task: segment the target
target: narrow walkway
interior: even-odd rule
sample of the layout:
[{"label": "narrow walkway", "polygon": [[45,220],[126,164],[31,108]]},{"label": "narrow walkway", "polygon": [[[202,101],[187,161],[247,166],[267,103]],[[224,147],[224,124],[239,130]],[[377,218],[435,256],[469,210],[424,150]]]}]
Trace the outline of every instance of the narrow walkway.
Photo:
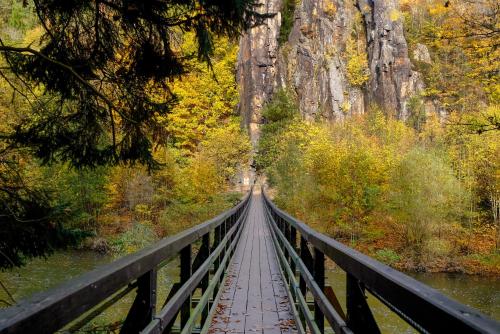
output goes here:
[{"label": "narrow walkway", "polygon": [[279,265],[264,214],[263,200],[259,190],[255,190],[253,196],[249,213],[239,242],[228,270],[220,301],[210,327],[209,333],[264,333],[268,334],[283,333],[296,333],[295,323],[290,304],[279,269]]}]

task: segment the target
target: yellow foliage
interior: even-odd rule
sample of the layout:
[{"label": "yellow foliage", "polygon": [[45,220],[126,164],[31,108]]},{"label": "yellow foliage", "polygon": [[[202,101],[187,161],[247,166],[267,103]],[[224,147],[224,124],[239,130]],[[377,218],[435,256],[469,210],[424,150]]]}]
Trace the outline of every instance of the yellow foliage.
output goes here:
[{"label": "yellow foliage", "polygon": [[389,16],[390,20],[394,22],[395,21],[399,20],[402,16],[401,12],[400,11],[396,9],[392,9],[389,14]]},{"label": "yellow foliage", "polygon": [[[365,42],[363,41],[364,33],[357,30],[357,25],[355,24],[353,33],[346,42],[347,74],[348,83],[355,87],[362,87],[369,79],[368,57],[366,50]],[[358,13],[357,21],[362,20]]]},{"label": "yellow foliage", "polygon": [[335,4],[332,0],[328,0],[324,6],[324,9],[323,9],[325,13],[326,14],[330,16],[334,16],[336,14],[337,10],[337,8]]},{"label": "yellow foliage", "polygon": [[[221,38],[215,41],[215,48],[212,66],[213,70],[195,60],[189,61],[190,72],[174,82],[172,91],[178,97],[178,102],[165,118],[166,128],[176,147],[190,153],[194,152],[203,139],[212,129],[225,126],[231,119],[238,101],[238,92],[235,81],[235,65],[238,47],[235,43],[226,38]],[[196,50],[195,37],[193,33],[188,33],[184,35],[183,49],[186,55],[192,55]]]}]

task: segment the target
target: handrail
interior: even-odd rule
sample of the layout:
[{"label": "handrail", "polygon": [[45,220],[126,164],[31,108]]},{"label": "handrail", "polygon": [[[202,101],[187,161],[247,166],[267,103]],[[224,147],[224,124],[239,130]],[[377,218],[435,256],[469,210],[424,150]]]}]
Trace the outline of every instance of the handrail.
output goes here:
[{"label": "handrail", "polygon": [[[137,285],[137,296],[122,327],[122,333],[137,333],[156,318],[156,274],[158,267],[180,254],[181,264],[180,291],[184,291],[185,285],[190,282],[189,292],[200,286],[205,293],[208,282],[209,269],[212,264],[217,269],[222,262],[221,257],[227,257],[234,250],[227,245],[233,242],[247,213],[251,195],[251,189],[240,203],[214,218],[173,236],[161,240],[153,245],[84,274],[48,291],[39,293],[9,308],[0,310],[0,333],[52,333],[60,329],[111,296],[132,285]],[[181,311],[181,323],[185,325],[191,311],[191,301],[190,294],[181,298],[176,297],[180,304],[175,310],[171,309],[173,321]],[[202,247],[193,261],[191,258],[191,244],[202,239]],[[189,280],[193,271],[195,271],[196,281]],[[174,325],[172,321],[167,327]]]},{"label": "handrail", "polygon": [[[420,332],[429,333],[500,333],[500,324],[494,320],[476,310],[452,300],[434,289],[355,250],[350,248],[331,238],[316,231],[279,208],[271,201],[263,190],[266,213],[273,235],[284,257],[293,267],[298,269],[300,275],[302,295],[309,289],[314,297],[318,326],[322,329],[323,314],[337,333],[379,333],[380,331],[366,301],[365,288],[394,312]],[[347,317],[343,320],[342,311],[336,303],[325,296],[324,287],[324,254],[328,257],[347,273]],[[300,236],[300,256],[297,244],[297,232]]]}]

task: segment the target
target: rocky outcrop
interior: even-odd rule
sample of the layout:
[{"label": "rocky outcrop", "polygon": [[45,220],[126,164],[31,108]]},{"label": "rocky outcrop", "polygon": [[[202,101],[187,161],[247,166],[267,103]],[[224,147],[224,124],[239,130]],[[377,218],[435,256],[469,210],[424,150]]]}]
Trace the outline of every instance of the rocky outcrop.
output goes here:
[{"label": "rocky outcrop", "polygon": [[408,48],[403,32],[402,18],[397,5],[397,0],[376,1],[368,0],[302,0],[296,4],[293,27],[286,43],[278,46],[278,40],[281,18],[280,12],[282,0],[262,0],[258,11],[277,14],[268,20],[266,25],[255,27],[241,37],[237,78],[240,89],[240,110],[244,124],[249,128],[254,144],[258,137],[258,125],[262,122],[261,109],[278,87],[282,87],[294,92],[299,103],[301,112],[306,119],[339,119],[357,113],[363,113],[367,105],[375,103],[381,106],[385,111],[403,119],[408,117],[408,100],[423,87],[418,73],[412,70],[412,65],[408,56]]},{"label": "rocky outcrop", "polygon": [[422,89],[422,81],[419,74],[413,70],[408,54],[408,47],[404,35],[402,15],[399,9],[397,0],[374,1],[370,0],[358,0],[358,8],[364,16],[367,40],[367,51],[369,56],[370,78],[367,90],[368,99],[375,102],[388,112],[392,112],[401,119],[406,119],[408,115],[407,101],[417,92]]},{"label": "rocky outcrop", "polygon": [[328,0],[323,1],[311,0],[302,0],[295,10],[295,22],[287,44],[282,47],[280,54],[280,85],[294,91],[298,99],[301,111],[305,118],[314,119],[338,119],[350,114],[364,112],[364,95],[360,88],[349,84],[346,67],[347,63],[346,44],[354,29],[355,19],[357,8],[342,1]]},{"label": "rocky outcrop", "polygon": [[264,14],[276,14],[265,20],[265,24],[256,26],[244,33],[240,40],[240,46],[237,67],[237,80],[240,92],[240,99],[239,110],[242,117],[243,123],[247,128],[251,137],[252,143],[255,144],[259,135],[259,125],[262,120],[260,112],[264,103],[271,98],[277,83],[276,77],[277,71],[278,38],[281,22],[281,0],[261,0],[256,7],[257,11]]}]

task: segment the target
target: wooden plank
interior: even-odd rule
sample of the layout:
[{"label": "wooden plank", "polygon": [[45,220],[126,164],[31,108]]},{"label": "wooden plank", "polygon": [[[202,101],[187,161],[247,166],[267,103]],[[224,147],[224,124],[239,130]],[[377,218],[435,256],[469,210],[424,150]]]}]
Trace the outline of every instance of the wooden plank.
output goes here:
[{"label": "wooden plank", "polygon": [[260,258],[260,220],[261,216],[259,215],[261,208],[257,202],[253,207],[252,224],[251,226],[253,235],[252,250],[250,260],[248,280],[247,305],[246,308],[245,329],[245,333],[258,333],[262,332],[262,300],[261,281]]},{"label": "wooden plank", "polygon": [[[283,279],[279,266],[272,239],[266,223],[265,230],[266,232],[265,237],[265,241],[269,270],[271,277],[271,282],[273,293],[273,301],[275,306],[276,314],[272,312],[269,314],[265,313],[270,317],[274,317],[270,321],[276,320],[276,327],[279,329],[281,333],[292,333],[296,332],[296,326],[294,328],[295,320],[291,311],[291,306],[286,291]],[[268,331],[264,331],[264,333],[273,333],[274,329]]]},{"label": "wooden plank", "polygon": [[231,307],[230,316],[227,328],[228,331],[232,333],[245,333],[245,326],[247,311],[247,304],[249,285],[250,264],[254,249],[254,242],[255,236],[253,232],[255,208],[253,204],[250,208],[250,212],[246,224],[246,232],[248,235],[247,246],[240,264],[240,271],[237,282],[232,283],[236,285]]},{"label": "wooden plank", "polygon": [[233,279],[229,281],[222,295],[218,313],[212,318],[212,322],[208,332],[212,334],[223,333],[263,333],[270,334],[293,333],[293,328],[288,331],[281,330],[291,319],[293,324],[293,318],[290,314],[290,306],[278,266],[276,257],[273,256],[272,244],[269,240],[270,235],[264,220],[263,201],[257,192],[254,195],[241,240],[235,253],[228,275],[232,275]]},{"label": "wooden plank", "polygon": [[[261,232],[262,250],[260,255],[262,282],[261,280],[262,297],[262,305],[263,317],[262,321],[263,331],[264,334],[275,332],[280,329],[280,325],[277,305],[273,283],[273,277],[271,273],[271,261],[276,259],[271,258],[270,262],[269,256],[272,256],[273,249],[268,247],[270,246],[269,241],[270,236],[266,224],[260,224]],[[264,221],[265,217],[263,215],[260,219]],[[263,212],[262,208],[261,212]]]},{"label": "wooden plank", "polygon": [[236,291],[236,283],[239,277],[241,269],[241,266],[248,242],[250,234],[248,230],[246,222],[242,233],[243,233],[228,270],[224,283],[222,294],[219,303],[216,307],[215,314],[211,321],[211,325],[209,329],[209,333],[226,333],[229,321],[231,317],[231,309]]}]

